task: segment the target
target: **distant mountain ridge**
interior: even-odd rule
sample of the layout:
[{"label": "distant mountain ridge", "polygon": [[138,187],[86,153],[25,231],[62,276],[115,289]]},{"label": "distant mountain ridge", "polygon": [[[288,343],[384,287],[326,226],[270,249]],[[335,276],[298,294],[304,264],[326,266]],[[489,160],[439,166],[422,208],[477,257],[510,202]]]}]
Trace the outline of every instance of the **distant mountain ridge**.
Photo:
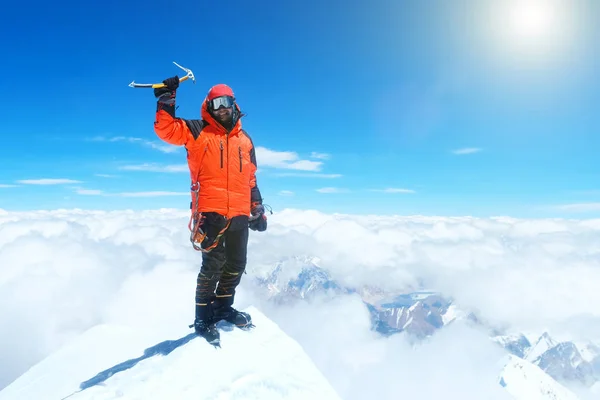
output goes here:
[{"label": "distant mountain ridge", "polygon": [[502,346],[511,354],[537,367],[558,382],[567,384],[578,383],[590,387],[595,384],[600,384],[600,347],[593,343],[556,342],[546,331],[533,343],[522,333],[505,334],[488,327],[476,315],[461,309],[452,300],[435,291],[417,291],[405,293],[387,293],[375,287],[344,287],[331,278],[329,273],[318,265],[318,259],[307,257],[298,257],[280,261],[266,278],[259,279],[259,284],[267,287],[271,298],[279,303],[306,299],[318,294],[328,293],[332,295],[346,293],[356,293],[360,295],[371,316],[372,328],[383,335],[391,335],[404,332],[421,340],[433,334],[438,330],[458,319],[466,319],[472,323],[486,327],[489,331],[490,339]]}]

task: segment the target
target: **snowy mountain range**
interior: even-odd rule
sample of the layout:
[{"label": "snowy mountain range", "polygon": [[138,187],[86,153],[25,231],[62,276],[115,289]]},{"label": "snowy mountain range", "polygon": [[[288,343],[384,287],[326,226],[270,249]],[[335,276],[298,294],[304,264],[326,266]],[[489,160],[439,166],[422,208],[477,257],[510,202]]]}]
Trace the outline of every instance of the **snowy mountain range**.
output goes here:
[{"label": "snowy mountain range", "polygon": [[[500,345],[512,356],[507,364],[513,366],[503,371],[510,376],[504,382],[515,379],[515,371],[522,371],[525,376],[542,382],[549,387],[560,387],[555,390],[557,397],[522,397],[529,399],[566,399],[577,398],[562,385],[582,385],[589,388],[600,386],[600,347],[594,343],[556,342],[546,331],[532,342],[522,333],[505,334],[485,325],[475,314],[462,309],[440,293],[429,291],[417,291],[405,293],[387,293],[374,287],[344,287],[331,278],[327,271],[320,267],[317,259],[309,257],[301,257],[280,261],[266,277],[258,279],[259,284],[266,287],[272,300],[278,302],[296,301],[320,294],[356,293],[360,295],[371,316],[373,329],[384,335],[391,335],[404,332],[418,339],[422,339],[434,334],[438,330],[458,319],[464,319],[487,328],[491,340]],[[554,391],[547,389],[548,393]]]},{"label": "snowy mountain range", "polygon": [[[65,347],[38,363],[0,392],[0,400],[70,400],[133,399],[146,400],[172,398],[185,399],[322,399],[335,400],[341,398],[298,343],[287,335],[273,322],[253,306],[245,310],[251,313],[257,327],[248,333],[225,324],[220,325],[223,347],[216,350],[192,333],[182,331],[180,338],[151,343],[141,332],[117,326],[100,325],[89,330]],[[576,400],[577,396],[548,375],[538,366],[524,359],[509,354],[498,376],[498,382],[514,400]],[[424,313],[424,304],[438,303],[437,295],[423,293],[419,295],[403,296],[394,303],[383,303],[382,307],[389,306],[412,309],[404,323],[407,327],[420,317],[439,325],[440,320]],[[289,291],[307,289],[295,280]],[[322,279],[322,274],[316,273],[303,275]],[[416,334],[423,334],[422,329],[416,329]]]},{"label": "snowy mountain range", "polygon": [[332,280],[328,272],[317,265],[318,259],[311,257],[291,257],[275,264],[274,268],[264,276],[256,278],[258,284],[267,288],[269,295],[273,301],[280,302],[288,302],[300,299],[308,298],[315,294],[320,294],[325,292],[342,293],[348,293],[353,291],[344,288]]},{"label": "snowy mountain range", "polygon": [[[225,324],[221,326],[223,348],[216,350],[187,330],[177,339],[167,339],[158,343],[141,332],[118,326],[99,325],[89,330],[65,347],[38,363],[0,392],[0,400],[46,399],[50,400],[137,399],[191,398],[196,399],[340,399],[339,395],[301,345],[255,307],[249,307],[257,328],[249,332],[243,332]],[[433,291],[415,291],[404,293],[389,293],[375,287],[346,287],[338,283],[319,265],[317,259],[308,257],[281,260],[269,272],[255,279],[258,286],[275,303],[303,302],[315,296],[335,296],[341,293],[360,296],[371,318],[372,330],[386,337],[402,333],[421,341],[459,320],[485,327],[485,323],[441,294]],[[547,332],[532,340],[522,333],[508,334],[489,328],[489,339],[506,350],[506,358],[498,369],[497,382],[499,389],[515,400],[575,400],[579,398],[567,385],[575,380],[590,387],[590,393],[599,393],[600,349],[592,343],[558,342]]]},{"label": "snowy mountain range", "polygon": [[[99,325],[85,332],[67,346],[38,363],[0,392],[0,400],[101,400],[116,399],[145,400],[173,398],[182,399],[296,399],[342,400],[297,342],[292,339],[257,309],[251,306],[247,311],[252,314],[257,327],[248,333],[224,324],[220,325],[223,347],[217,350],[192,333],[182,332],[179,339],[150,343],[143,333],[118,326]],[[549,376],[537,366],[524,359],[509,355],[499,375],[498,382],[515,400],[577,400],[576,396]]]}]

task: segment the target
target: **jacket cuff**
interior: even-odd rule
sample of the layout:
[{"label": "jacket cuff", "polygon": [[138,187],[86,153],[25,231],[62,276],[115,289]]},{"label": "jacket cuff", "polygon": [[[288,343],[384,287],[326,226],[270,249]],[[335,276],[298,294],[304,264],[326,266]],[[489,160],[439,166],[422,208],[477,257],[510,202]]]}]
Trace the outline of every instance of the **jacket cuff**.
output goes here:
[{"label": "jacket cuff", "polygon": [[262,204],[262,199],[260,191],[257,186],[256,186],[251,189],[251,199],[250,199],[252,204],[259,203],[257,204]]},{"label": "jacket cuff", "polygon": [[171,117],[175,118],[175,91],[162,94],[158,99],[157,104],[157,112],[163,110],[167,112]]}]

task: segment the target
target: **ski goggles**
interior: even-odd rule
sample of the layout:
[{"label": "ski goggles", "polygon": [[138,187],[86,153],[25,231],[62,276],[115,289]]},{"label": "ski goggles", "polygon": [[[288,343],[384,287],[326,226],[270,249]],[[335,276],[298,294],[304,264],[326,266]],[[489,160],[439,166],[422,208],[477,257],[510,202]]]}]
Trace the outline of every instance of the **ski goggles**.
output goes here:
[{"label": "ski goggles", "polygon": [[233,107],[235,100],[233,97],[229,96],[220,96],[209,101],[209,107],[213,110],[217,110],[222,107],[227,108]]}]

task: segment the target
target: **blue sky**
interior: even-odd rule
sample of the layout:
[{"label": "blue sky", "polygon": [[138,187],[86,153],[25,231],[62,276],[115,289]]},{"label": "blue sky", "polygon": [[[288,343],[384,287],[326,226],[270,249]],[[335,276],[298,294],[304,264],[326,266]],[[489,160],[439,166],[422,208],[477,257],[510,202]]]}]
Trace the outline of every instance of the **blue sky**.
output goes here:
[{"label": "blue sky", "polygon": [[309,1],[297,2],[262,1],[198,2],[109,1],[93,4],[78,2],[17,4],[0,29],[4,38],[2,72],[4,84],[0,155],[0,209],[12,210],[68,208],[107,209],[187,208],[189,182],[184,149],[160,143],[153,130],[155,100],[151,90],[127,87],[132,80],[151,84],[181,72],[172,64],[173,60],[195,71],[196,83],[184,82],[178,92],[178,116],[198,119],[200,104],[210,86],[222,82],[232,85],[241,108],[248,114],[242,121],[258,149],[258,181],[265,200],[275,211],[288,207],[359,213],[539,217],[600,217],[600,164],[597,157],[599,144],[600,58],[598,45],[600,5],[590,2],[556,1],[555,8],[519,8],[509,2],[459,0],[455,2],[379,1]]}]

